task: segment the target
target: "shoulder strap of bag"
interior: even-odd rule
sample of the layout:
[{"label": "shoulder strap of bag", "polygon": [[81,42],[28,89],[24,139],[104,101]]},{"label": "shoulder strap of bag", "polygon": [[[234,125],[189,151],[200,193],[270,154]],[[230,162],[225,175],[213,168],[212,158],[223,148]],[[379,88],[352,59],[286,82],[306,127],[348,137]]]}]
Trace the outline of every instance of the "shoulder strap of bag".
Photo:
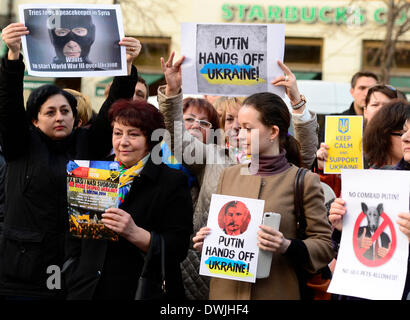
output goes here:
[{"label": "shoulder strap of bag", "polygon": [[304,187],[304,180],[306,173],[306,169],[302,168],[298,168],[296,175],[294,187],[294,205],[297,224],[297,234],[299,239],[303,239],[307,237],[305,235],[306,225],[306,221],[304,213],[303,201]]},{"label": "shoulder strap of bag", "polygon": [[164,294],[165,294],[167,289],[166,287],[166,283],[165,270],[166,270],[165,263],[165,241],[163,236],[161,235],[160,234],[161,246],[161,271],[162,289]]}]

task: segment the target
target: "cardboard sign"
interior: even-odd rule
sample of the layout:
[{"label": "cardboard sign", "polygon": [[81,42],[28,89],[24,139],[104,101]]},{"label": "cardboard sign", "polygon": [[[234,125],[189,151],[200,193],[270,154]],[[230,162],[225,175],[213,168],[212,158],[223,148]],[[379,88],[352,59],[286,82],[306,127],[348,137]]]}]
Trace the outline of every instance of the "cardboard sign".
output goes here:
[{"label": "cardboard sign", "polygon": [[398,300],[402,298],[406,278],[409,249],[408,239],[400,230],[396,223],[399,212],[409,212],[409,189],[410,172],[394,170],[342,170],[342,197],[346,202],[346,213],[343,219],[343,225],[342,236],[335,270],[328,292],[369,299]]},{"label": "cardboard sign", "polygon": [[257,231],[262,219],[265,201],[256,199],[220,195],[212,194],[207,226],[211,228],[211,234],[206,237],[203,246],[200,268],[200,274],[202,275],[249,282],[255,282],[259,249],[257,246]]},{"label": "cardboard sign", "polygon": [[284,73],[277,64],[277,60],[283,61],[284,49],[284,25],[278,24],[263,25],[259,24],[205,24],[183,23],[181,27],[181,53],[186,57],[182,67],[182,80],[184,93],[193,94],[206,94],[230,96],[244,96],[259,92],[273,92],[283,97],[284,93],[283,87],[276,87],[269,83],[276,77]]},{"label": "cardboard sign", "polygon": [[362,146],[363,126],[363,116],[326,116],[325,129],[325,143],[329,146],[328,153],[328,161],[325,161],[324,173],[329,174],[336,174],[340,173],[342,169],[363,169],[363,150]]}]

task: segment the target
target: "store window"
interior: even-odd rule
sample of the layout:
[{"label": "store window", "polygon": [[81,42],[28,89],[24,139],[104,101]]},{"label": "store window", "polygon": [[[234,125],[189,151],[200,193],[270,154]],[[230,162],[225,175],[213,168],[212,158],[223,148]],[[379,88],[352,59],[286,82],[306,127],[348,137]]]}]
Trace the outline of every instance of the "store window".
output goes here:
[{"label": "store window", "polygon": [[[393,74],[409,74],[410,70],[410,42],[397,42],[391,72]],[[381,41],[365,40],[363,43],[363,67],[367,69],[378,69],[380,66],[379,50],[381,49],[383,42]]]},{"label": "store window", "polygon": [[293,72],[298,80],[322,80],[322,57],[323,39],[313,38],[300,38],[286,37],[285,42],[285,55],[284,62]]},{"label": "store window", "polygon": [[[392,66],[390,69],[390,84],[407,94],[410,95],[410,42],[403,42],[397,42]],[[376,74],[380,73],[380,60],[379,53],[383,43],[382,41],[366,40],[363,43],[363,56],[362,61],[363,69],[375,72]]]},{"label": "store window", "polygon": [[138,57],[134,61],[134,65],[138,66],[138,70],[143,73],[153,74],[154,73],[162,73],[160,62],[161,57],[167,58],[170,53],[170,49],[171,39],[167,37],[141,37],[135,36],[141,42],[142,46],[141,52]]}]

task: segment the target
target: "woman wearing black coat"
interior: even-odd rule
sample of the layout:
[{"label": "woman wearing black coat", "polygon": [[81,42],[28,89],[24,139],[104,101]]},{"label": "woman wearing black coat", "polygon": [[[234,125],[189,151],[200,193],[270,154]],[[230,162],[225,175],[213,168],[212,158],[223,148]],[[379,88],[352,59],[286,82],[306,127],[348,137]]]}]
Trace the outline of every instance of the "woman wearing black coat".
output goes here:
[{"label": "woman wearing black coat", "polygon": [[[75,128],[76,116],[76,100],[72,95],[53,85],[43,86],[33,91],[27,102],[27,112],[24,108],[23,88],[24,64],[20,52],[21,36],[28,34],[27,28],[21,23],[13,23],[3,29],[2,37],[9,49],[7,55],[2,59],[0,69],[0,119],[1,145],[7,164],[6,191],[6,206],[4,224],[4,232],[0,240],[0,295],[16,298],[54,298],[63,296],[63,290],[50,290],[47,286],[47,268],[52,265],[62,267],[64,260],[64,250],[65,234],[68,229],[68,221],[66,191],[66,162],[71,159],[100,159],[109,153],[111,146],[111,128],[106,115],[110,106],[118,98],[132,98],[138,74],[134,68],[129,76],[115,78],[108,98],[102,107],[94,125],[89,129]],[[130,73],[132,60],[138,52],[139,40],[125,37],[120,45],[127,46],[127,60]]]},{"label": "woman wearing black coat", "polygon": [[180,268],[180,264],[186,257],[192,230],[192,203],[187,178],[181,171],[173,169],[162,163],[162,158],[160,144],[150,139],[155,129],[165,128],[163,116],[155,107],[140,99],[135,101],[122,100],[115,103],[110,110],[109,117],[113,127],[112,142],[116,161],[120,162],[121,167],[119,201],[119,208],[108,208],[102,216],[103,224],[120,235],[118,243],[105,240],[82,239],[82,240],[71,238],[68,243],[68,258],[65,271],[68,295],[68,299],[113,299],[130,300],[134,299],[144,262],[151,252],[152,256],[146,276],[161,281],[160,236],[165,240],[165,271],[167,299],[183,299],[184,292]]}]

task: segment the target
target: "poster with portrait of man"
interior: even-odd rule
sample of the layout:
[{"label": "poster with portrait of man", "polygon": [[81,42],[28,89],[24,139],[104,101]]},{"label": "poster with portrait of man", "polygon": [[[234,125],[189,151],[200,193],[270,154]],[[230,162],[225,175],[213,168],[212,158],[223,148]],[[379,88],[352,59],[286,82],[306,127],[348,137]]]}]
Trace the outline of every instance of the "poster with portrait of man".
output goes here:
[{"label": "poster with portrait of man", "polygon": [[259,249],[257,245],[257,232],[262,221],[265,201],[256,199],[214,194],[212,196],[207,226],[211,228],[211,233],[206,237],[203,246],[200,268],[200,274],[203,275],[247,282],[255,282]]},{"label": "poster with portrait of man", "polygon": [[20,20],[28,28],[29,34],[22,37],[22,46],[26,63],[28,74],[41,77],[82,77],[127,75],[125,47],[121,47],[118,43],[124,35],[120,5],[71,5],[67,4],[61,5],[38,5],[19,5]]}]

